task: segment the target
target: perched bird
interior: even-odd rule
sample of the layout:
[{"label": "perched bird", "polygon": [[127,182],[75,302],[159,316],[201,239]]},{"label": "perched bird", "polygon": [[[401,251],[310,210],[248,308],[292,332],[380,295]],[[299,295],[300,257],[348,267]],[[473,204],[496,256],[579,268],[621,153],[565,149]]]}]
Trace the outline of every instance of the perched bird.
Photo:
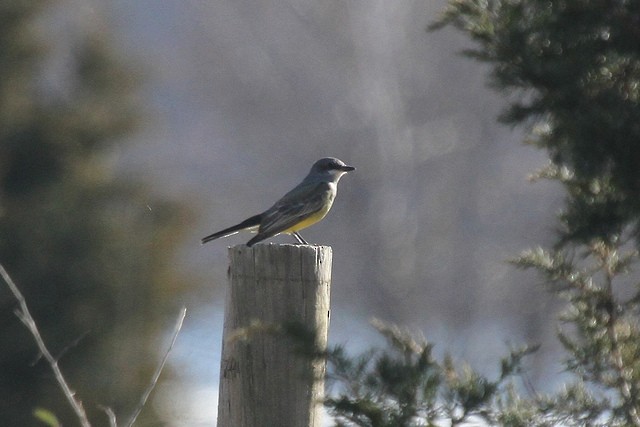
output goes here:
[{"label": "perched bird", "polygon": [[257,235],[247,242],[247,246],[251,246],[259,242],[282,233],[291,234],[302,244],[308,244],[298,232],[303,229],[310,226],[324,218],[331,208],[336,195],[338,182],[344,174],[355,169],[336,158],[328,157],[321,159],[314,163],[309,173],[302,182],[276,202],[273,206],[262,213],[253,216],[236,225],[212,234],[202,239],[203,244],[218,238],[230,236],[242,230],[257,231]]}]

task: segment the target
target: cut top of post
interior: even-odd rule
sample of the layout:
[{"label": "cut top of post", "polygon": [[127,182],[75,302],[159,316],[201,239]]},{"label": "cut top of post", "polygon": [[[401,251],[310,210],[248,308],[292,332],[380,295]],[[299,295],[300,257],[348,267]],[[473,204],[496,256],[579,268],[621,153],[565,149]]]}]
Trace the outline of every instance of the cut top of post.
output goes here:
[{"label": "cut top of post", "polygon": [[250,248],[245,245],[237,245],[229,248],[229,253],[231,269],[230,274],[240,277],[252,277],[288,281],[309,280],[327,283],[331,281],[331,266],[332,250],[330,246],[301,245],[285,244],[271,244],[258,244]]}]

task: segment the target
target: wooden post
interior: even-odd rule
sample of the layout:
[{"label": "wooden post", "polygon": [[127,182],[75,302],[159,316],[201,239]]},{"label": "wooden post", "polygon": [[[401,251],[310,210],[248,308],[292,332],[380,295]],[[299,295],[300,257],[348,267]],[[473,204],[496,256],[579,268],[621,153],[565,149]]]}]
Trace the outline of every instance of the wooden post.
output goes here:
[{"label": "wooden post", "polygon": [[230,264],[224,323],[218,407],[218,427],[321,427],[325,364],[323,360],[312,360],[293,353],[291,340],[279,333],[274,333],[274,329],[285,323],[297,322],[306,328],[316,332],[316,345],[326,349],[329,320],[329,305],[332,251],[328,246],[259,244],[250,248],[242,245],[229,248]]}]

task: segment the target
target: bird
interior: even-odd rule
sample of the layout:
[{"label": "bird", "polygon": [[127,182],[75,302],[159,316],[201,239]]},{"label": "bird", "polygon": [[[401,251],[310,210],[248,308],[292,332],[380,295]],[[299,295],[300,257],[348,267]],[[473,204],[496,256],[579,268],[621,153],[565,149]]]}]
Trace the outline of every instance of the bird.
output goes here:
[{"label": "bird", "polygon": [[264,212],[250,217],[238,224],[209,235],[201,239],[202,245],[216,239],[230,236],[244,230],[257,232],[256,236],[249,240],[246,245],[250,247],[257,243],[282,233],[287,234],[292,234],[300,244],[308,244],[299,233],[299,231],[310,226],[323,219],[331,208],[337,193],[337,185],[341,177],[355,168],[334,157],[326,157],[315,162],[306,177],[295,187]]}]

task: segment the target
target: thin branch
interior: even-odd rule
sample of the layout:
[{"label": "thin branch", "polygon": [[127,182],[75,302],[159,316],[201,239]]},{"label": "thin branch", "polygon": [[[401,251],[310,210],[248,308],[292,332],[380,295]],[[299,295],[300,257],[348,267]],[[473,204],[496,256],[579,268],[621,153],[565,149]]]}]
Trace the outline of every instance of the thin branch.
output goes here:
[{"label": "thin branch", "polygon": [[66,346],[60,351],[56,357],[56,360],[60,360],[69,350],[77,346],[81,340],[83,340],[90,332],[91,331],[87,331],[83,333],[77,338],[72,342]]},{"label": "thin branch", "polygon": [[540,395],[537,391],[530,377],[527,372],[521,372],[520,375],[521,380],[525,389],[534,400],[538,402],[540,401]]},{"label": "thin branch", "polygon": [[51,354],[45,344],[40,334],[36,324],[28,309],[25,299],[20,291],[2,265],[0,263],[0,274],[6,283],[20,305],[20,309],[15,311],[17,316],[32,334],[39,350],[50,366],[58,383],[82,426],[87,427],[91,426],[81,402],[75,398],[75,392],[72,391],[65,379],[58,365],[57,361]]},{"label": "thin branch", "polygon": [[144,406],[153,389],[154,389],[161,373],[167,361],[169,355],[174,345],[183,323],[186,313],[186,307],[183,307],[178,316],[173,332],[171,341],[160,363],[156,369],[148,386],[144,391],[137,406],[133,409],[135,410],[125,425],[125,427],[131,427],[134,423]]},{"label": "thin branch", "polygon": [[109,423],[110,427],[118,427],[117,424],[116,416],[112,408],[100,405],[98,405],[98,408],[102,410],[107,416],[109,419]]}]

